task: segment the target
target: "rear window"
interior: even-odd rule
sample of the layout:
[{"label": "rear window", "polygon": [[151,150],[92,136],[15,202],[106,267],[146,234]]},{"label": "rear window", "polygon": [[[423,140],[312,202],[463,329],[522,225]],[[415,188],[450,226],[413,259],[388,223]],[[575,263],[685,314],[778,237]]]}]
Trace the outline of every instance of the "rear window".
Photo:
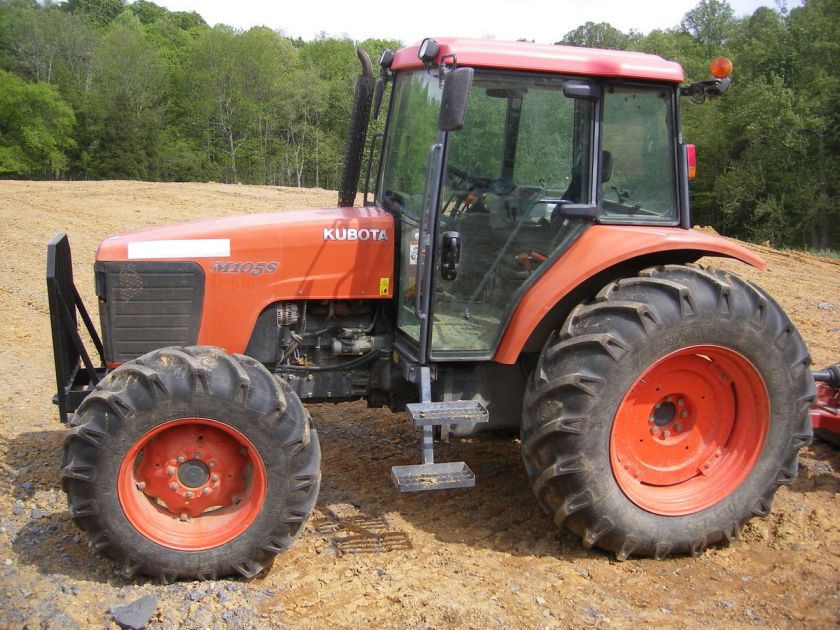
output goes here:
[{"label": "rear window", "polygon": [[[674,225],[678,222],[676,179],[677,169],[675,153],[673,110],[672,104],[673,90],[666,87],[626,86],[612,86],[607,88],[603,103],[602,150],[611,157],[612,167],[607,181],[602,181],[600,193],[600,221],[611,223],[648,223]],[[603,180],[608,173],[602,173]]]}]

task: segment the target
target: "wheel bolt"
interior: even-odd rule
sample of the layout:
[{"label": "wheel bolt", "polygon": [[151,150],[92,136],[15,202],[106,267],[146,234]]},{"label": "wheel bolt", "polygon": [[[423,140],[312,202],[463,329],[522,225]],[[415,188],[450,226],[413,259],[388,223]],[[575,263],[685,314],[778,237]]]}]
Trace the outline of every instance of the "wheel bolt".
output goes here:
[{"label": "wheel bolt", "polygon": [[671,396],[667,396],[665,400],[670,403],[671,402],[673,401],[673,397]]},{"label": "wheel bolt", "polygon": [[662,434],[664,438],[666,438],[670,437],[670,431],[668,430],[663,430]]},{"label": "wheel bolt", "polygon": [[202,494],[205,495],[205,496],[210,494],[211,490],[209,487],[205,487],[204,489],[203,487]]},{"label": "wheel bolt", "polygon": [[167,474],[170,476],[174,476],[176,473],[176,468],[172,466],[169,466],[167,469]]},{"label": "wheel bolt", "polygon": [[194,459],[201,459],[201,454],[197,452],[196,452],[194,456]]},{"label": "wheel bolt", "polygon": [[146,483],[141,481],[136,484],[137,489],[142,491],[143,490],[145,489],[146,485]]},{"label": "wheel bolt", "polygon": [[680,399],[677,400],[677,405],[680,406],[684,406],[684,400],[680,398]]},{"label": "wheel bolt", "polygon": [[655,435],[659,433],[660,429],[656,426],[654,426],[650,428],[651,434]]},{"label": "wheel bolt", "polygon": [[215,483],[219,481],[219,476],[215,474],[211,476],[211,481]]},{"label": "wheel bolt", "polygon": [[208,462],[208,466],[212,468],[215,467],[216,463],[216,462],[212,460]]},{"label": "wheel bolt", "polygon": [[185,494],[185,498],[190,499],[194,496],[192,491],[187,491]]},{"label": "wheel bolt", "polygon": [[685,418],[688,416],[688,411],[686,410],[682,410],[680,413],[680,417]]},{"label": "wheel bolt", "polygon": [[682,427],[681,423],[676,423],[674,426],[674,428],[675,432],[679,432],[683,430],[683,425]]},{"label": "wheel bolt", "polygon": [[169,487],[170,487],[171,490],[176,491],[177,491],[179,487],[177,483],[171,483]]},{"label": "wheel bolt", "polygon": [[186,461],[186,457],[183,455],[179,455],[177,458],[178,463],[183,463]]},{"label": "wheel bolt", "polygon": [[657,409],[661,408],[661,403],[656,403],[656,404],[654,408],[655,409]]}]

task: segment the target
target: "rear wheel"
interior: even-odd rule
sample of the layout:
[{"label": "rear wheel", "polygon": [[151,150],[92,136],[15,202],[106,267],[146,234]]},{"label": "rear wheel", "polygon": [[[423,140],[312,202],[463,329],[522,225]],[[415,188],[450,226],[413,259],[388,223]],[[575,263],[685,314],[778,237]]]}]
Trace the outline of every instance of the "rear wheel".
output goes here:
[{"label": "rear wheel", "polygon": [[687,266],[666,266],[609,284],[592,303],[576,307],[563,327],[546,344],[526,392],[523,422],[523,456],[536,496],[556,521],[581,537],[585,545],[614,551],[621,560],[633,554],[661,557],[674,553],[700,553],[706,546],[735,538],[744,522],[754,515],[767,515],[777,486],[791,482],[796,474],[798,449],[811,441],[809,409],[814,393],[807,351],[790,321],[767,294],[731,275]]},{"label": "rear wheel", "polygon": [[109,374],[81,404],[66,440],[62,476],[74,520],[90,534],[90,545],[122,563],[126,573],[142,572],[168,582],[180,578],[210,578],[233,573],[252,577],[267,567],[275,554],[289,548],[313,507],[318,493],[320,453],[316,432],[310,428],[308,414],[295,394],[257,362],[241,355],[231,356],[215,348],[193,347],[161,349],[128,363]]}]

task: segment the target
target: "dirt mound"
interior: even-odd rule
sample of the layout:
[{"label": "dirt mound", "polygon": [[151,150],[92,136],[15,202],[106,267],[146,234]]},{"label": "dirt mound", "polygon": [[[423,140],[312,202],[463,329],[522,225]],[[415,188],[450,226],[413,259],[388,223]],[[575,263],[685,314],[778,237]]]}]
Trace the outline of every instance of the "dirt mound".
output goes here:
[{"label": "dirt mound", "polygon": [[[798,481],[779,491],[771,517],[750,522],[738,543],[691,558],[616,562],[599,552],[583,550],[576,538],[557,530],[541,512],[528,487],[516,439],[500,434],[442,446],[441,460],[465,459],[478,474],[475,490],[412,496],[397,495],[388,479],[390,466],[417,462],[419,437],[403,416],[366,408],[362,403],[310,407],[323,447],[323,487],[316,511],[299,541],[264,578],[248,583],[227,580],[166,586],[118,577],[115,566],[88,550],[86,537],[72,525],[60,486],[59,465],[63,433],[50,400],[54,385],[44,274],[45,243],[58,231],[69,232],[78,284],[87,304],[95,305],[91,270],[97,243],[109,233],[209,216],[335,205],[334,192],[213,184],[153,184],[138,182],[33,183],[0,182],[3,323],[0,327],[0,369],[6,383],[0,425],[0,627],[101,627],[113,622],[110,610],[151,594],[156,602],[151,627],[331,627],[594,627],[643,625],[732,627],[748,625],[834,627],[840,617],[837,586],[840,575],[840,455],[822,443],[803,450]],[[808,343],[817,366],[840,357],[840,275],[837,261],[750,245],[769,263],[764,275],[732,260],[706,259],[702,262],[730,269],[761,285],[787,310]]]}]

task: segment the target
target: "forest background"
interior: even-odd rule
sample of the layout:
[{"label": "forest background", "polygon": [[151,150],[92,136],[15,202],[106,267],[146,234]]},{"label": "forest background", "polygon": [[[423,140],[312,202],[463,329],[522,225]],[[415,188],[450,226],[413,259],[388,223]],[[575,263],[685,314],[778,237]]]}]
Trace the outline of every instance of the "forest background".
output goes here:
[{"label": "forest background", "polygon": [[[210,28],[197,13],[172,12],[146,0],[68,0],[58,3],[29,0],[0,0],[0,178],[43,179],[135,179],[153,181],[211,181],[337,189],[355,78],[360,70],[353,47],[361,44],[375,61],[384,48],[398,49],[403,42],[371,39],[360,42],[324,34],[310,42],[260,26],[243,32],[220,24]],[[739,19],[725,0],[701,0],[677,26],[644,34],[620,31],[608,24],[590,22],[558,35],[557,43],[651,52],[683,64],[688,82],[708,78],[709,60],[725,55],[734,61],[733,84],[726,97],[698,105],[683,101],[682,128],[685,140],[698,146],[698,176],[692,185],[693,220],[731,237],[840,254],[840,0],[809,0],[789,11],[783,2]]]}]

